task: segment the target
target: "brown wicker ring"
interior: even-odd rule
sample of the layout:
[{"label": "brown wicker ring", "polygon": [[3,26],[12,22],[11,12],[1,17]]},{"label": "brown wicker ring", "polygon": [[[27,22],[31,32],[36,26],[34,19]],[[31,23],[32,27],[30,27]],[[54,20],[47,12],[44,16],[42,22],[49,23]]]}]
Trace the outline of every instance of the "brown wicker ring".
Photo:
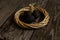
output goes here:
[{"label": "brown wicker ring", "polygon": [[[35,6],[35,7],[31,5],[27,7],[25,7],[19,10],[15,13],[14,18],[15,22],[21,27],[28,28],[36,28],[45,27],[43,26],[47,25],[48,21],[49,23],[49,17],[50,19],[48,12],[44,9],[40,7]],[[31,11],[31,12],[36,9],[37,9],[43,13],[45,17],[44,20],[38,23],[33,23],[29,24],[21,21],[19,18],[21,14],[25,11]]]}]

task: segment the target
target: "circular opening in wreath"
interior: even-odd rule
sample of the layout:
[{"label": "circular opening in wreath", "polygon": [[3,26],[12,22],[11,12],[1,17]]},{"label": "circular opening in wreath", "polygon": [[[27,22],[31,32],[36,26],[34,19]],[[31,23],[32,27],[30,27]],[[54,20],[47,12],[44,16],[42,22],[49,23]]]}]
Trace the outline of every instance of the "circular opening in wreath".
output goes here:
[{"label": "circular opening in wreath", "polygon": [[43,13],[38,10],[34,10],[32,13],[29,11],[25,11],[21,14],[19,18],[22,22],[30,24],[31,23],[37,23],[43,21],[45,17]]}]

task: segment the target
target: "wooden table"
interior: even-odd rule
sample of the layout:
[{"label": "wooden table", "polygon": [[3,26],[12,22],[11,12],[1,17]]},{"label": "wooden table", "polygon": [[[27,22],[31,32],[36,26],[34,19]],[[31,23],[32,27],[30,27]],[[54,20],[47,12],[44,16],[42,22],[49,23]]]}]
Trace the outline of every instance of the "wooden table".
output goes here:
[{"label": "wooden table", "polygon": [[[0,40],[60,40],[60,0],[0,0]],[[48,24],[48,25],[45,26],[45,27],[37,29],[25,29],[21,28],[15,23],[13,19],[15,12],[19,10],[19,9],[23,7],[28,6],[28,4],[33,3],[36,2],[37,4],[38,5],[46,9],[48,12],[50,16],[50,20]]]}]

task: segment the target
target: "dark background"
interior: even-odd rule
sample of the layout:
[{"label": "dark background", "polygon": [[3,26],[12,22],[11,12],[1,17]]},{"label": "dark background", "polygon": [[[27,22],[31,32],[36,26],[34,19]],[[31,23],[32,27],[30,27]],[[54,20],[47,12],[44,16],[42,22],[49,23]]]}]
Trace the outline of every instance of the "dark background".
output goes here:
[{"label": "dark background", "polygon": [[[0,40],[60,40],[60,0],[0,0]],[[23,29],[18,26],[14,21],[13,18],[16,11],[23,7],[29,6],[28,5],[28,4],[36,2],[37,4],[38,5],[46,9],[48,12],[50,16],[50,20],[48,24],[48,25],[45,26],[45,27],[38,29]]]}]

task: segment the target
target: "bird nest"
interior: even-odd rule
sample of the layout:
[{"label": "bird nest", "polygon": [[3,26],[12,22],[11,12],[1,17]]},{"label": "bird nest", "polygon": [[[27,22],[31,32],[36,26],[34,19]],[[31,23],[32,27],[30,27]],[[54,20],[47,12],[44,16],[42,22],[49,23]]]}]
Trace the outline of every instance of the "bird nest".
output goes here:
[{"label": "bird nest", "polygon": [[[48,24],[50,16],[49,18],[49,16],[48,12],[44,9],[42,7],[34,6],[30,4],[28,7],[26,7],[22,8],[15,13],[14,18],[15,22],[21,27],[28,28],[38,28],[43,27]],[[28,23],[21,20],[21,16],[23,13],[29,11],[31,15],[35,10],[37,10],[41,12],[43,14],[41,18],[43,17],[44,15],[44,17],[42,20],[40,19],[39,18],[38,16],[37,20],[39,19],[40,20],[42,21],[35,21],[35,22]],[[25,14],[26,14],[27,13],[25,13]],[[26,18],[27,18],[27,17],[26,16]],[[29,20],[29,19],[28,18],[28,20]]]}]

